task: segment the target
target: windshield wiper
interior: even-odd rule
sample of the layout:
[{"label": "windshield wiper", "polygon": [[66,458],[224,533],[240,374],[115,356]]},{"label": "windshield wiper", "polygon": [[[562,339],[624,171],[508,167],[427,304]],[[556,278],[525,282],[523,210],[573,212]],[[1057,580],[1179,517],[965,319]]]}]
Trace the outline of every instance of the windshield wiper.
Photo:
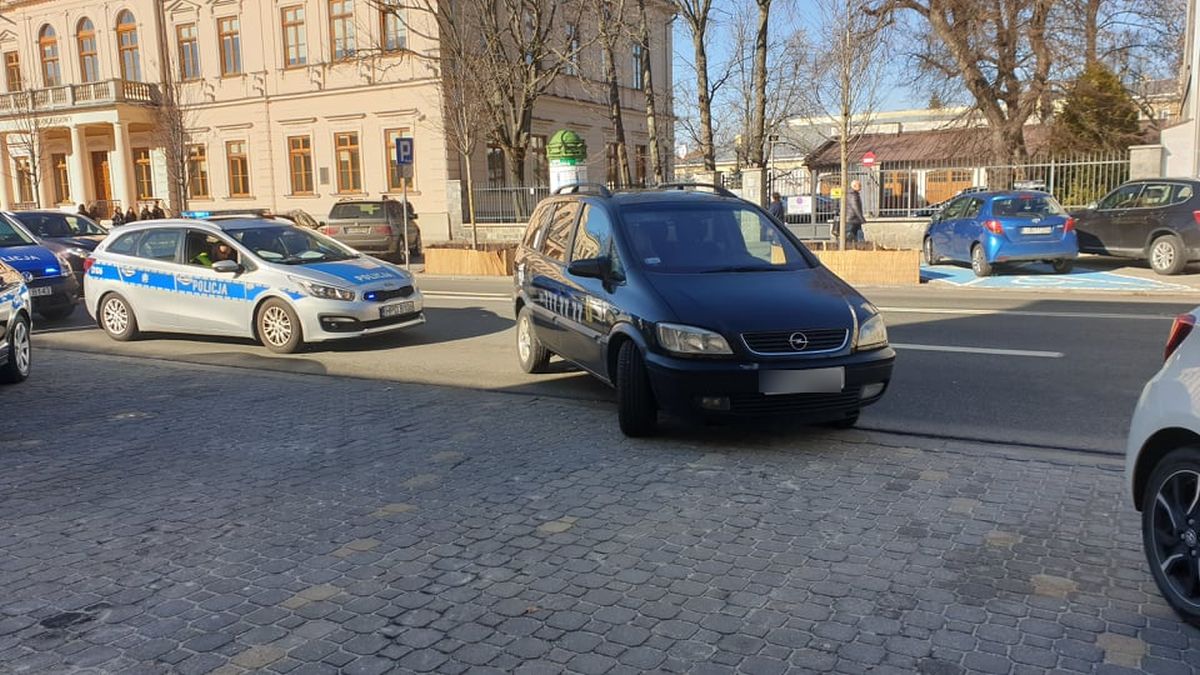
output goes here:
[{"label": "windshield wiper", "polygon": [[790,271],[788,267],[768,265],[767,266],[759,265],[735,265],[729,266],[702,270],[698,273],[704,274],[711,273],[731,273],[754,272],[771,272]]}]

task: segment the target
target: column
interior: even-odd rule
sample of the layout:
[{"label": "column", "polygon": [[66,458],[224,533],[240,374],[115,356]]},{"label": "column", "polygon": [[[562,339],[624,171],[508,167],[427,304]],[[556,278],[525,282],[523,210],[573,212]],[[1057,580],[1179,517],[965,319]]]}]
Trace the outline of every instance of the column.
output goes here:
[{"label": "column", "polygon": [[90,192],[87,180],[87,151],[85,139],[85,127],[79,125],[71,126],[71,154],[69,158],[69,175],[71,199],[76,205],[81,203],[86,204],[91,201]]},{"label": "column", "polygon": [[0,209],[7,210],[12,210],[12,192],[13,188],[12,171],[12,164],[8,149],[7,138],[7,134],[0,134]]},{"label": "column", "polygon": [[52,159],[52,155],[46,142],[46,131],[40,132],[41,139],[37,144],[37,150],[39,154],[36,165],[40,171],[39,181],[37,185],[38,195],[34,195],[38,205],[44,207],[52,207],[58,204],[55,198],[54,182],[57,170]]},{"label": "column", "polygon": [[124,122],[112,122],[114,137],[114,150],[111,155],[112,167],[111,173],[113,185],[112,189],[114,200],[119,200],[123,208],[127,209],[131,206],[138,210],[128,133]]}]

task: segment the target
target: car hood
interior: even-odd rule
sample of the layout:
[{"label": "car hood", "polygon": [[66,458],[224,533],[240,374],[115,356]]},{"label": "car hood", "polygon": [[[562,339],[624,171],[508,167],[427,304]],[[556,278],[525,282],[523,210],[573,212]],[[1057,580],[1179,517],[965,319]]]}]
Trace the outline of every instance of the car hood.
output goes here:
[{"label": "car hood", "polygon": [[868,302],[851,287],[825,268],[817,268],[793,271],[693,274],[654,274],[654,286],[681,323],[710,329],[729,334],[751,331],[774,331],[825,328],[855,328],[854,307],[862,307],[860,314],[874,313]]},{"label": "car hood", "polygon": [[410,275],[392,266],[367,256],[363,256],[357,259],[292,266],[283,266],[289,273],[322,283],[327,283],[343,286],[380,286],[387,287],[393,283],[398,288],[403,285],[412,284],[412,279]]},{"label": "car hood", "polygon": [[55,254],[45,247],[40,245],[26,245],[22,246],[0,247],[0,260],[21,272],[36,272],[38,276],[45,274],[47,269],[52,268],[56,269],[53,274],[57,274],[60,264]]}]

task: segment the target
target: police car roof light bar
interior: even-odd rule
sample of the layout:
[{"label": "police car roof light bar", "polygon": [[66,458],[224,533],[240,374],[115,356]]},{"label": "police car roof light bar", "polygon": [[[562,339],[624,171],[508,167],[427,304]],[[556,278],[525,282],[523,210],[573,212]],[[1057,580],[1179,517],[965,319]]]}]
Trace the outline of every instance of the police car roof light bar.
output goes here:
[{"label": "police car roof light bar", "polygon": [[564,194],[576,194],[585,192],[594,193],[606,198],[612,196],[611,192],[605,185],[597,183],[575,183],[561,186],[553,192],[555,195]]},{"label": "police car roof light bar", "polygon": [[684,190],[690,188],[707,188],[720,195],[725,197],[738,198],[737,195],[724,187],[716,184],[692,182],[671,182],[659,184],[656,188],[660,189],[671,189]]}]

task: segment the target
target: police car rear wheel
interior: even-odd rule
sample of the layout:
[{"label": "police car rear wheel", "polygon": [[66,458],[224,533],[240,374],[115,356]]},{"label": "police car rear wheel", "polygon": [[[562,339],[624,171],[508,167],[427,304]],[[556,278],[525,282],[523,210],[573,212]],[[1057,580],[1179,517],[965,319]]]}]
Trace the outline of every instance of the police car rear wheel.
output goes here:
[{"label": "police car rear wheel", "polygon": [[30,328],[28,320],[22,316],[15,323],[9,333],[8,338],[9,355],[7,360],[0,368],[0,382],[9,383],[16,383],[24,381],[29,376],[31,365]]},{"label": "police car rear wheel", "polygon": [[519,361],[522,368],[526,373],[541,373],[546,372],[550,356],[549,352],[537,337],[532,319],[532,311],[527,307],[523,307],[518,317],[517,330],[517,344]]},{"label": "police car rear wheel", "polygon": [[100,306],[100,322],[101,326],[111,339],[121,341],[128,341],[134,339],[138,336],[137,322],[132,310],[124,298],[114,293],[104,297]]},{"label": "police car rear wheel", "polygon": [[292,353],[298,350],[303,344],[300,322],[292,309],[281,301],[277,300],[268,300],[260,309],[257,320],[258,336],[263,345],[273,352],[280,353]]}]

